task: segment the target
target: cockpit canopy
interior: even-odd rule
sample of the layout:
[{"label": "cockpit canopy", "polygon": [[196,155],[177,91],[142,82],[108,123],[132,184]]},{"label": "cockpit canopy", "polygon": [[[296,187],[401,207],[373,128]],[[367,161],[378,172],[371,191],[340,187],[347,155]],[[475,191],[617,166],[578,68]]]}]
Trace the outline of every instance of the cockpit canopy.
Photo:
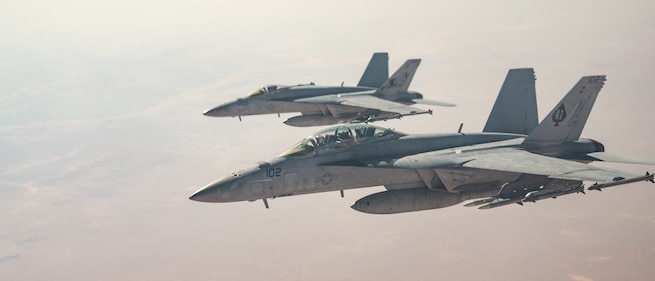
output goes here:
[{"label": "cockpit canopy", "polygon": [[282,157],[291,156],[301,156],[311,154],[316,152],[330,150],[358,144],[393,136],[401,136],[406,134],[397,132],[393,130],[366,124],[348,124],[328,128],[318,132],[302,140],[288,150],[279,155]]},{"label": "cockpit canopy", "polygon": [[267,95],[274,94],[279,91],[299,86],[314,86],[316,85],[312,82],[308,84],[301,84],[289,86],[287,85],[266,85],[254,91],[248,95],[249,97],[263,95]]},{"label": "cockpit canopy", "polygon": [[249,97],[254,96],[264,95],[273,94],[279,89],[287,87],[288,86],[280,85],[266,85],[254,91],[250,94],[248,95]]},{"label": "cockpit canopy", "polygon": [[252,97],[262,95],[266,95],[275,94],[278,90],[286,88],[290,87],[289,86],[281,85],[266,85],[256,90],[247,96]]}]

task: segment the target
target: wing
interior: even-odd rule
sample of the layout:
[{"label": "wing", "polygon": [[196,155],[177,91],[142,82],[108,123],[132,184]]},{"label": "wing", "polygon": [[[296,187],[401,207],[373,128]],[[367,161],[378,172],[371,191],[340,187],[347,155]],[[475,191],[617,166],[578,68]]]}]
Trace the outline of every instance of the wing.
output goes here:
[{"label": "wing", "polygon": [[594,166],[572,161],[535,154],[524,150],[513,148],[499,148],[497,149],[485,149],[469,152],[459,152],[455,150],[419,154],[398,159],[393,165],[396,167],[420,169],[433,169],[440,181],[448,191],[458,192],[488,188],[499,188],[498,196],[472,202],[467,206],[487,205],[480,207],[486,209],[514,203],[531,202],[543,199],[584,191],[582,182],[586,181],[595,182],[589,189],[600,189],[612,186],[653,179],[653,175],[639,175],[608,168]]},{"label": "wing", "polygon": [[592,181],[601,183],[605,183],[614,181],[618,178],[629,178],[638,177],[637,175],[617,170],[589,165],[577,162],[545,156],[518,149],[506,148],[495,150],[491,153],[480,155],[465,164],[465,167],[527,174],[548,176],[549,178],[567,180]]},{"label": "wing", "polygon": [[386,112],[390,112],[397,113],[403,115],[410,115],[428,111],[422,109],[410,106],[380,98],[370,95],[357,95],[347,97],[340,103],[345,105],[368,108],[371,108]]},{"label": "wing", "polygon": [[373,109],[379,110],[385,112],[395,113],[401,115],[412,115],[431,112],[422,109],[387,100],[368,94],[341,94],[339,95],[333,95],[298,99],[294,101],[299,102],[317,104],[334,104]]},{"label": "wing", "polygon": [[552,179],[590,181],[605,183],[614,181],[618,178],[632,178],[641,176],[609,168],[599,167],[562,159],[535,154],[521,149],[509,148],[493,149],[462,153],[458,152],[447,154],[443,152],[430,152],[404,157],[394,163],[395,167],[423,169],[427,168],[440,169],[457,169],[464,168],[523,174],[546,176]]}]

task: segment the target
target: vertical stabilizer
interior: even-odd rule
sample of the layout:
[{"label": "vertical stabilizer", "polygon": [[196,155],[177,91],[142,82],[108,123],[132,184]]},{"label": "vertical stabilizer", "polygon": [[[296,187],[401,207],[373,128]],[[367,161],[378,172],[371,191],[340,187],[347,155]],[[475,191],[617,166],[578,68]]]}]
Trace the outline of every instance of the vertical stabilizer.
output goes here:
[{"label": "vertical stabilizer", "polygon": [[384,96],[392,96],[397,95],[402,93],[406,93],[417,69],[422,59],[410,59],[405,62],[391,77],[383,83],[381,87],[378,89],[377,94]]},{"label": "vertical stabilizer", "polygon": [[538,124],[538,118],[536,97],[535,84],[535,76],[533,68],[524,68],[520,69],[510,69],[501,88],[483,131],[484,132],[494,132],[523,134],[528,135]]},{"label": "vertical stabilizer", "polygon": [[378,88],[387,80],[389,76],[388,71],[388,53],[385,52],[381,53],[374,53],[357,86],[363,87],[367,87]]},{"label": "vertical stabilizer", "polygon": [[596,99],[605,82],[605,76],[587,76],[581,78],[579,81],[569,92],[525,139],[524,144],[531,146],[542,146],[555,145],[578,140],[590,113]]}]

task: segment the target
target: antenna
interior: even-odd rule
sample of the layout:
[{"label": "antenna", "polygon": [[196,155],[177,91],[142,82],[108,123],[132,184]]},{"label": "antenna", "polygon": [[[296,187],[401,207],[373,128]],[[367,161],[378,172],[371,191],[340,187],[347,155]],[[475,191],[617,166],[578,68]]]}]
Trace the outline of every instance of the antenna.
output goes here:
[{"label": "antenna", "polygon": [[463,127],[463,123],[460,123],[457,133],[461,133],[461,131]]}]

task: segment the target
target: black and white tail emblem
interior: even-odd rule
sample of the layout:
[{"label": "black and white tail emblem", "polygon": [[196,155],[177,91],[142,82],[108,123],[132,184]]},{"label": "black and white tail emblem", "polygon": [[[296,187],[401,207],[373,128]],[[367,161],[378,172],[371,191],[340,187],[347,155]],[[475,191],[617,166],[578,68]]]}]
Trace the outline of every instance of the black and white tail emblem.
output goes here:
[{"label": "black and white tail emblem", "polygon": [[554,112],[551,117],[552,117],[552,121],[556,123],[555,124],[554,126],[559,126],[559,123],[565,120],[566,116],[567,115],[566,110],[563,104],[561,104]]}]

